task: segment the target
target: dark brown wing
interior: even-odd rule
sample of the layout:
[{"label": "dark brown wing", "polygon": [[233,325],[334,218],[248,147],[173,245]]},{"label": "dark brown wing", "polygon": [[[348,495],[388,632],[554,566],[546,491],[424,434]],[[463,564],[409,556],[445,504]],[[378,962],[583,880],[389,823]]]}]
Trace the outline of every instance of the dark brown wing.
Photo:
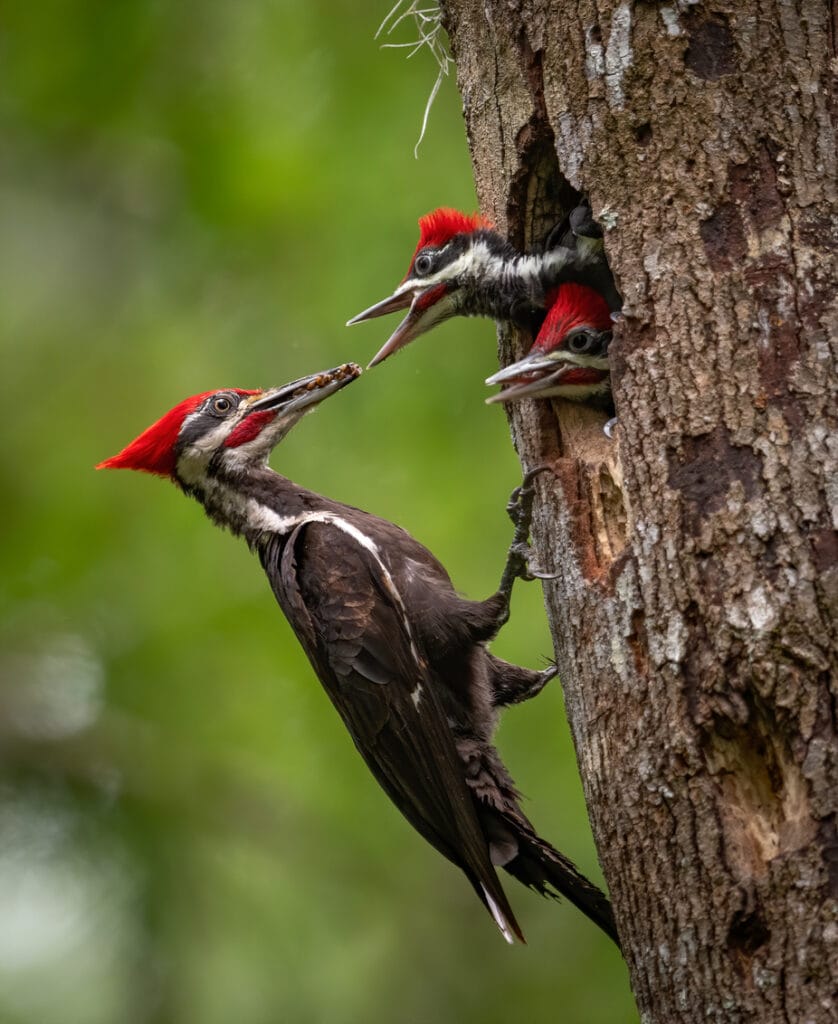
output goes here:
[{"label": "dark brown wing", "polygon": [[409,822],[441,853],[462,869],[506,936],[522,935],[489,859],[488,848],[442,706],[435,688],[433,675],[413,637],[408,612],[373,544],[351,526],[348,530],[332,523],[311,522],[297,527],[280,552],[281,539],[272,540],[262,552],[263,564],[278,600],[324,686],[370,770]]}]

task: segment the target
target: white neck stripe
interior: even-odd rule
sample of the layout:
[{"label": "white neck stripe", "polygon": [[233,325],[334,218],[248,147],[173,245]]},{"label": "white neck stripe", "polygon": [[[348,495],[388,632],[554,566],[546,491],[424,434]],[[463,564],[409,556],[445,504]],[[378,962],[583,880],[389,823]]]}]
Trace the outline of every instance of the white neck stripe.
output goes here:
[{"label": "white neck stripe", "polygon": [[282,516],[253,499],[249,499],[246,508],[248,525],[270,533],[286,535],[298,527],[308,523],[317,522],[332,525],[350,537],[372,555],[376,563],[387,591],[393,600],[399,612],[410,643],[411,652],[418,667],[424,668],[424,660],[420,657],[415,643],[403,600],[387,567],[384,563],[377,544],[354,525],[334,513],[323,511],[307,511],[294,516]]}]

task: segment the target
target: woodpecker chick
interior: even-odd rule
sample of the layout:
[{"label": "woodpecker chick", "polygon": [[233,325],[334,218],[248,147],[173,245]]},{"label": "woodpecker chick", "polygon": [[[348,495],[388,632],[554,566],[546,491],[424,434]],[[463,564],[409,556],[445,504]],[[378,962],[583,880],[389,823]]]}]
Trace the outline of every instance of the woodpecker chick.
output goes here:
[{"label": "woodpecker chick", "polygon": [[546,319],[529,352],[525,357],[488,378],[485,383],[505,385],[502,391],[487,399],[487,404],[517,400],[526,397],[559,397],[576,401],[595,400],[610,402],[610,380],[608,362],[608,347],[611,340],[613,321],[607,302],[599,293],[583,285],[567,282],[551,292],[551,302]]},{"label": "woodpecker chick", "polygon": [[[546,895],[565,895],[617,943],[610,903],[570,862],[537,834],[519,806],[519,795],[491,740],[500,709],[538,694],[556,670],[540,672],[512,665],[492,655],[485,646],[508,617],[509,573],[503,575],[504,588],[485,601],[467,601],[457,594],[444,567],[424,547],[396,525],[298,486],[266,466],[270,452],[308,410],[355,379],[361,370],[348,364],[265,392],[230,389],[202,393],[181,402],[100,468],[128,468],[167,477],[202,504],[214,523],[244,537],[258,555],[279,604],[368,767],[392,801],[420,834],[464,873],[508,942],[524,938],[495,871],[500,866],[526,885]],[[525,536],[527,525],[517,514],[516,538]],[[518,503],[527,516],[528,502]]]},{"label": "woodpecker chick", "polygon": [[[453,316],[485,316],[519,325],[535,333],[543,320],[550,290],[569,276],[585,275],[604,262],[601,241],[593,240],[593,245],[577,245],[572,219],[551,235],[558,240],[543,253],[522,255],[479,215],[469,216],[453,209],[441,208],[419,219],[420,237],[406,276],[392,295],[352,318],[348,326],[406,308],[409,313],[368,365],[375,366],[408,343]],[[580,226],[590,219],[576,217]]]}]

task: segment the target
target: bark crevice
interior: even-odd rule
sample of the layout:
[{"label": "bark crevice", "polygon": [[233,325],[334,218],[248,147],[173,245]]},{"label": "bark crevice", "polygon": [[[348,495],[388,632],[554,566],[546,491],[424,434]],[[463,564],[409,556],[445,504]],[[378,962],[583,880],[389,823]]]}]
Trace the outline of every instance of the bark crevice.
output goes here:
[{"label": "bark crevice", "polygon": [[[523,402],[509,410],[514,443],[526,468],[549,461],[556,475],[541,474],[533,533],[541,564],[558,572],[544,593],[591,821],[641,1012],[647,1022],[832,1021],[835,1011],[838,941],[836,818],[838,811],[838,317],[838,218],[834,95],[835,13],[819,0],[709,0],[701,5],[581,0],[569,3],[448,0],[443,4],[455,59],[481,209],[521,248],[534,249],[580,196],[590,196],[625,308],[609,352],[619,423],[614,443],[602,435],[603,414],[558,403]],[[532,339],[502,330],[500,361],[521,357]]]}]

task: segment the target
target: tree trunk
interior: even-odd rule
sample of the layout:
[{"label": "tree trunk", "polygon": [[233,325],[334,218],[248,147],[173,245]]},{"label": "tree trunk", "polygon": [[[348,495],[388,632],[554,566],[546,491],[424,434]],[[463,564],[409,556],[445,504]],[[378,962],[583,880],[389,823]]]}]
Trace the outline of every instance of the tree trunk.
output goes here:
[{"label": "tree trunk", "polygon": [[[824,0],[746,0],[711,2],[444,0],[443,13],[456,62],[481,209],[522,248],[535,248],[579,193],[590,197],[626,307],[612,346],[612,373],[619,423],[613,443],[602,435],[602,413],[559,403],[525,401],[512,409],[513,436],[525,467],[550,462],[556,475],[542,474],[534,535],[541,562],[560,574],[544,591],[591,820],[641,1014],[646,1022],[834,1022],[838,965],[838,674],[835,670],[838,617],[838,496],[835,117],[829,70],[835,70],[835,14]],[[501,340],[502,362],[523,356],[532,339],[507,333]]]}]

